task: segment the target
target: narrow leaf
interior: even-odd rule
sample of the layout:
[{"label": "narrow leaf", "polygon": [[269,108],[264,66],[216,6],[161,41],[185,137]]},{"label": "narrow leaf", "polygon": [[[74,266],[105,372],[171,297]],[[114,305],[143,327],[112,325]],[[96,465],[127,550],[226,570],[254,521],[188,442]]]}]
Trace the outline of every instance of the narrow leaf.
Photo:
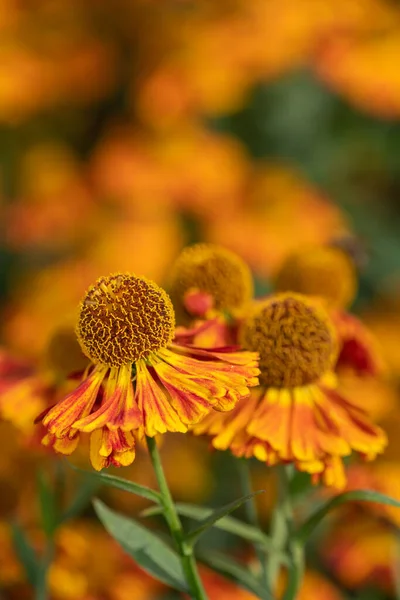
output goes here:
[{"label": "narrow leaf", "polygon": [[219,573],[240,586],[263,600],[273,600],[273,597],[270,593],[249,570],[249,569],[236,561],[235,560],[220,553],[207,551],[208,552],[198,554],[198,559],[215,571]]},{"label": "narrow leaf", "polygon": [[40,568],[41,568],[35,552],[21,527],[16,523],[12,523],[11,525],[13,544],[17,555],[20,561],[23,566],[28,580],[31,585],[35,587]]},{"label": "narrow leaf", "polygon": [[152,576],[166,584],[180,591],[187,592],[188,590],[178,555],[154,533],[148,530],[135,521],[113,511],[96,498],[93,502],[94,508],[100,520],[108,532],[139,565]]},{"label": "narrow leaf", "polygon": [[57,507],[55,494],[42,468],[37,475],[37,488],[40,507],[42,526],[45,533],[48,538],[52,538],[57,525]]},{"label": "narrow leaf", "polygon": [[265,491],[261,490],[242,497],[222,507],[215,509],[206,517],[201,520],[197,527],[189,531],[186,536],[186,541],[191,544],[195,544],[201,535],[221,519],[226,516],[257,495]]},{"label": "narrow leaf", "polygon": [[161,497],[159,493],[145,486],[126,480],[122,478],[100,472],[88,471],[83,470],[71,465],[74,470],[85,474],[85,475],[96,479],[103,484],[112,487],[143,497],[158,504],[161,504]]},{"label": "narrow leaf", "polygon": [[358,501],[373,502],[391,506],[400,507],[400,502],[388,496],[378,492],[370,490],[355,490],[340,494],[329,500],[303,523],[303,524],[299,529],[296,536],[299,541],[304,542],[306,541],[314,530],[329,512],[333,509],[347,502]]},{"label": "narrow leaf", "polygon": [[[278,552],[280,561],[286,561],[286,555],[284,555],[277,549],[275,549],[271,538],[255,527],[230,516],[225,516],[212,525],[217,528],[237,536],[250,542],[261,544],[266,552]],[[200,521],[209,517],[213,512],[212,508],[183,503],[176,503],[176,509],[180,515],[189,518]],[[161,507],[151,507],[142,511],[141,516],[147,517],[162,514],[163,510]]]}]

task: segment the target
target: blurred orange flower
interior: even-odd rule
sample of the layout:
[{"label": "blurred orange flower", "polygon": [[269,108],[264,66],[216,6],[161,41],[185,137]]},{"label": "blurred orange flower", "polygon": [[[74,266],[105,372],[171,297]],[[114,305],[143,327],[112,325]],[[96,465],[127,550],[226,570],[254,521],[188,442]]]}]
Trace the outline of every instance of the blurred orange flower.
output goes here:
[{"label": "blurred orange flower", "polygon": [[363,36],[355,39],[338,36],[333,37],[320,47],[316,60],[315,68],[318,76],[335,91],[343,95],[361,110],[389,119],[398,118],[400,114],[400,75],[397,66],[400,56],[400,13],[395,20],[387,30],[376,32],[369,36]]},{"label": "blurred orange flower", "polygon": [[223,220],[216,220],[208,223],[206,230],[207,239],[235,251],[246,260],[258,275],[268,276],[274,273],[287,255],[305,244],[324,244],[334,237],[346,233],[346,224],[345,217],[338,208],[299,174],[290,167],[283,164],[266,163],[259,167],[249,181],[249,189],[245,197],[246,201],[241,208],[226,214]]}]

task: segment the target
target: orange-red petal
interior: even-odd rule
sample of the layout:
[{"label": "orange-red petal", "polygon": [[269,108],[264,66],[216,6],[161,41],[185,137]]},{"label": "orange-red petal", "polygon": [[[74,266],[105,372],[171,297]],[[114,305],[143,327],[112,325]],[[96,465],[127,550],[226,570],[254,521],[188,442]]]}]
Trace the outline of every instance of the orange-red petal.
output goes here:
[{"label": "orange-red petal", "polygon": [[93,371],[74,391],[67,395],[65,399],[57,403],[47,414],[43,420],[43,425],[47,428],[49,432],[60,438],[66,436],[76,423],[80,419],[88,415],[92,409],[97,397],[100,387],[109,367],[102,366],[96,367]]}]

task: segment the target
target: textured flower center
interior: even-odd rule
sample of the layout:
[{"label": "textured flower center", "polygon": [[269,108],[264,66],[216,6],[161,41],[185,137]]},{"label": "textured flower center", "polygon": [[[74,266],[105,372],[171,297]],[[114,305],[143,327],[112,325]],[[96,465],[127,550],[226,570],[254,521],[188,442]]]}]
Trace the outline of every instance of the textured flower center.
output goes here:
[{"label": "textured flower center", "polygon": [[252,315],[244,324],[241,331],[241,342],[246,349],[258,351],[260,355],[260,383],[269,387],[288,388],[305,385],[317,380],[332,367],[337,354],[335,332],[327,314],[323,308],[305,297],[297,294],[278,294],[259,304]]},{"label": "textured flower center", "polygon": [[289,291],[324,297],[331,305],[339,307],[347,307],[353,300],[356,293],[357,283],[355,269],[348,255],[341,248],[331,247],[308,247],[290,255],[282,266],[276,278],[276,289],[284,292]]},{"label": "textured flower center", "polygon": [[213,300],[214,308],[220,311],[234,311],[244,306],[251,298],[253,290],[252,276],[249,268],[239,256],[219,246],[210,244],[198,244],[185,249],[178,258],[174,266],[171,277],[171,296],[175,305],[178,309],[189,308],[184,306],[184,300],[186,293],[190,290],[198,290],[210,295]]},{"label": "textured flower center", "polygon": [[129,274],[117,274],[107,277],[101,277],[87,292],[81,304],[77,330],[78,339],[84,352],[95,363],[101,363],[111,366],[119,366],[133,362],[151,353],[167,346],[174,336],[175,319],[171,300],[165,291],[149,280]]}]

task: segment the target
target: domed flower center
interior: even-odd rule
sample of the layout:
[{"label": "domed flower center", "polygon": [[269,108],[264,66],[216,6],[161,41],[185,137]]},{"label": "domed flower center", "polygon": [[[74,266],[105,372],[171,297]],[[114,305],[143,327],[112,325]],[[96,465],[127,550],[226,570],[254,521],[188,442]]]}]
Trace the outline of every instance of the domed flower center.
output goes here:
[{"label": "domed flower center", "polygon": [[295,292],[323,297],[333,306],[343,308],[351,304],[356,294],[357,282],[355,267],[347,254],[339,248],[333,247],[307,247],[289,256],[282,266],[276,277],[276,289],[283,292]]},{"label": "domed flower center", "polygon": [[186,306],[184,300],[188,291],[198,290],[212,297],[214,308],[219,311],[234,311],[244,306],[252,298],[253,285],[250,269],[242,259],[234,253],[216,245],[210,244],[196,244],[185,249],[178,258],[174,266],[171,277],[171,296],[176,307],[181,310],[184,308],[190,312],[190,307]]},{"label": "domed flower center", "polygon": [[115,367],[134,362],[168,345],[174,336],[175,319],[171,300],[165,291],[149,280],[129,274],[117,274],[98,279],[95,285],[89,288],[81,304],[77,330],[78,339],[85,354],[95,363],[100,363]]},{"label": "domed flower center", "polygon": [[278,294],[259,304],[252,315],[242,327],[241,342],[246,349],[258,351],[260,355],[260,384],[270,387],[287,388],[306,385],[316,381],[333,366],[337,352],[335,332],[328,316],[324,309],[306,297],[296,294]]}]

